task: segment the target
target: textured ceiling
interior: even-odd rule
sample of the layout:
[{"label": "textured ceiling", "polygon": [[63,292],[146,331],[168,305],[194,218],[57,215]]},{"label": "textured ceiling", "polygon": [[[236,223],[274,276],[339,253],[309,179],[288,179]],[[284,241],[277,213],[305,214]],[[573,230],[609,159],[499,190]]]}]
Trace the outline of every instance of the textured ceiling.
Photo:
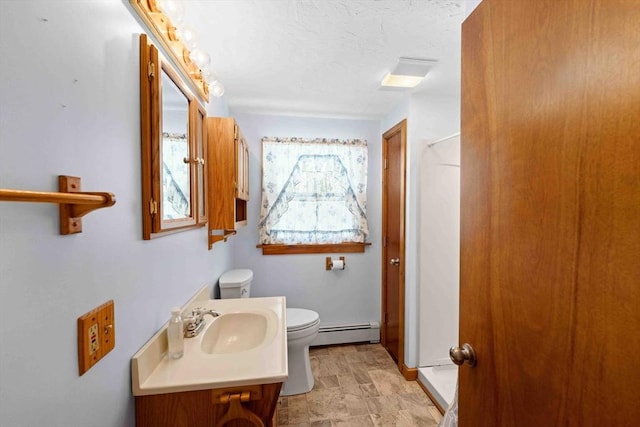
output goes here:
[{"label": "textured ceiling", "polygon": [[382,77],[395,66],[399,57],[437,59],[438,63],[423,82],[412,92],[423,91],[437,95],[459,93],[460,63],[460,26],[465,16],[465,0],[191,0],[186,2],[186,22],[197,31],[200,45],[210,53],[213,67],[226,88],[225,99],[234,112],[282,113],[287,114],[342,117],[379,117],[389,112],[411,92],[381,91],[378,84]]}]

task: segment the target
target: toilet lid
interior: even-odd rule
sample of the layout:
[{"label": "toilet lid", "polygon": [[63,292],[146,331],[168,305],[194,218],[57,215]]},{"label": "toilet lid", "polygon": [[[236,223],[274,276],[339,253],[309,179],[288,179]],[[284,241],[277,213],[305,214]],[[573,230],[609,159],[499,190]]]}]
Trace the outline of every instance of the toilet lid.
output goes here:
[{"label": "toilet lid", "polygon": [[315,324],[319,322],[319,315],[314,311],[305,309],[293,308],[286,308],[286,317],[287,331],[289,332],[304,329]]}]

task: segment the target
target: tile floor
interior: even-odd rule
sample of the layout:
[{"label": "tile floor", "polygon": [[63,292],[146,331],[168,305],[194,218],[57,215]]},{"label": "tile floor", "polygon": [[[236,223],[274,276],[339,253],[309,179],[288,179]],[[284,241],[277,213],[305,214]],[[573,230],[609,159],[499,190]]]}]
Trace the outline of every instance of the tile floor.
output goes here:
[{"label": "tile floor", "polygon": [[314,389],[305,394],[280,398],[278,402],[277,415],[278,426],[319,427],[344,426],[348,427],[371,426],[407,426],[436,427],[441,417],[440,413],[415,381],[406,381],[399,372],[395,363],[380,344],[357,344],[314,348],[310,348],[310,360],[315,380]]}]

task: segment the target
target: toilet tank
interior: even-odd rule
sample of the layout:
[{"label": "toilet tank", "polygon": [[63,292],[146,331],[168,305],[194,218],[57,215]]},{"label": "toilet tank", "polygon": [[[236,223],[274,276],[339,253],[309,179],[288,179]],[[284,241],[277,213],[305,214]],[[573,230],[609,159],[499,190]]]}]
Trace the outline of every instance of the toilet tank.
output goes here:
[{"label": "toilet tank", "polygon": [[235,270],[231,270],[223,273],[219,280],[220,293],[222,299],[233,298],[248,298],[250,295],[250,289],[253,276],[252,270],[246,269],[237,269]]}]

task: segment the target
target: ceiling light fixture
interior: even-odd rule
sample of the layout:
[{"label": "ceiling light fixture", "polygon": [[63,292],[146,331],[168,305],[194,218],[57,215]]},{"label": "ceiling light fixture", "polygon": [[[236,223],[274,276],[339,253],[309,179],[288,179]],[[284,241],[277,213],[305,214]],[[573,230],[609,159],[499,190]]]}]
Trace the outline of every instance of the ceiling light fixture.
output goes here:
[{"label": "ceiling light fixture", "polygon": [[431,69],[438,61],[436,60],[412,58],[408,58],[400,57],[395,68],[384,77],[381,83],[381,89],[403,89],[412,88],[418,85],[424,78]]}]

